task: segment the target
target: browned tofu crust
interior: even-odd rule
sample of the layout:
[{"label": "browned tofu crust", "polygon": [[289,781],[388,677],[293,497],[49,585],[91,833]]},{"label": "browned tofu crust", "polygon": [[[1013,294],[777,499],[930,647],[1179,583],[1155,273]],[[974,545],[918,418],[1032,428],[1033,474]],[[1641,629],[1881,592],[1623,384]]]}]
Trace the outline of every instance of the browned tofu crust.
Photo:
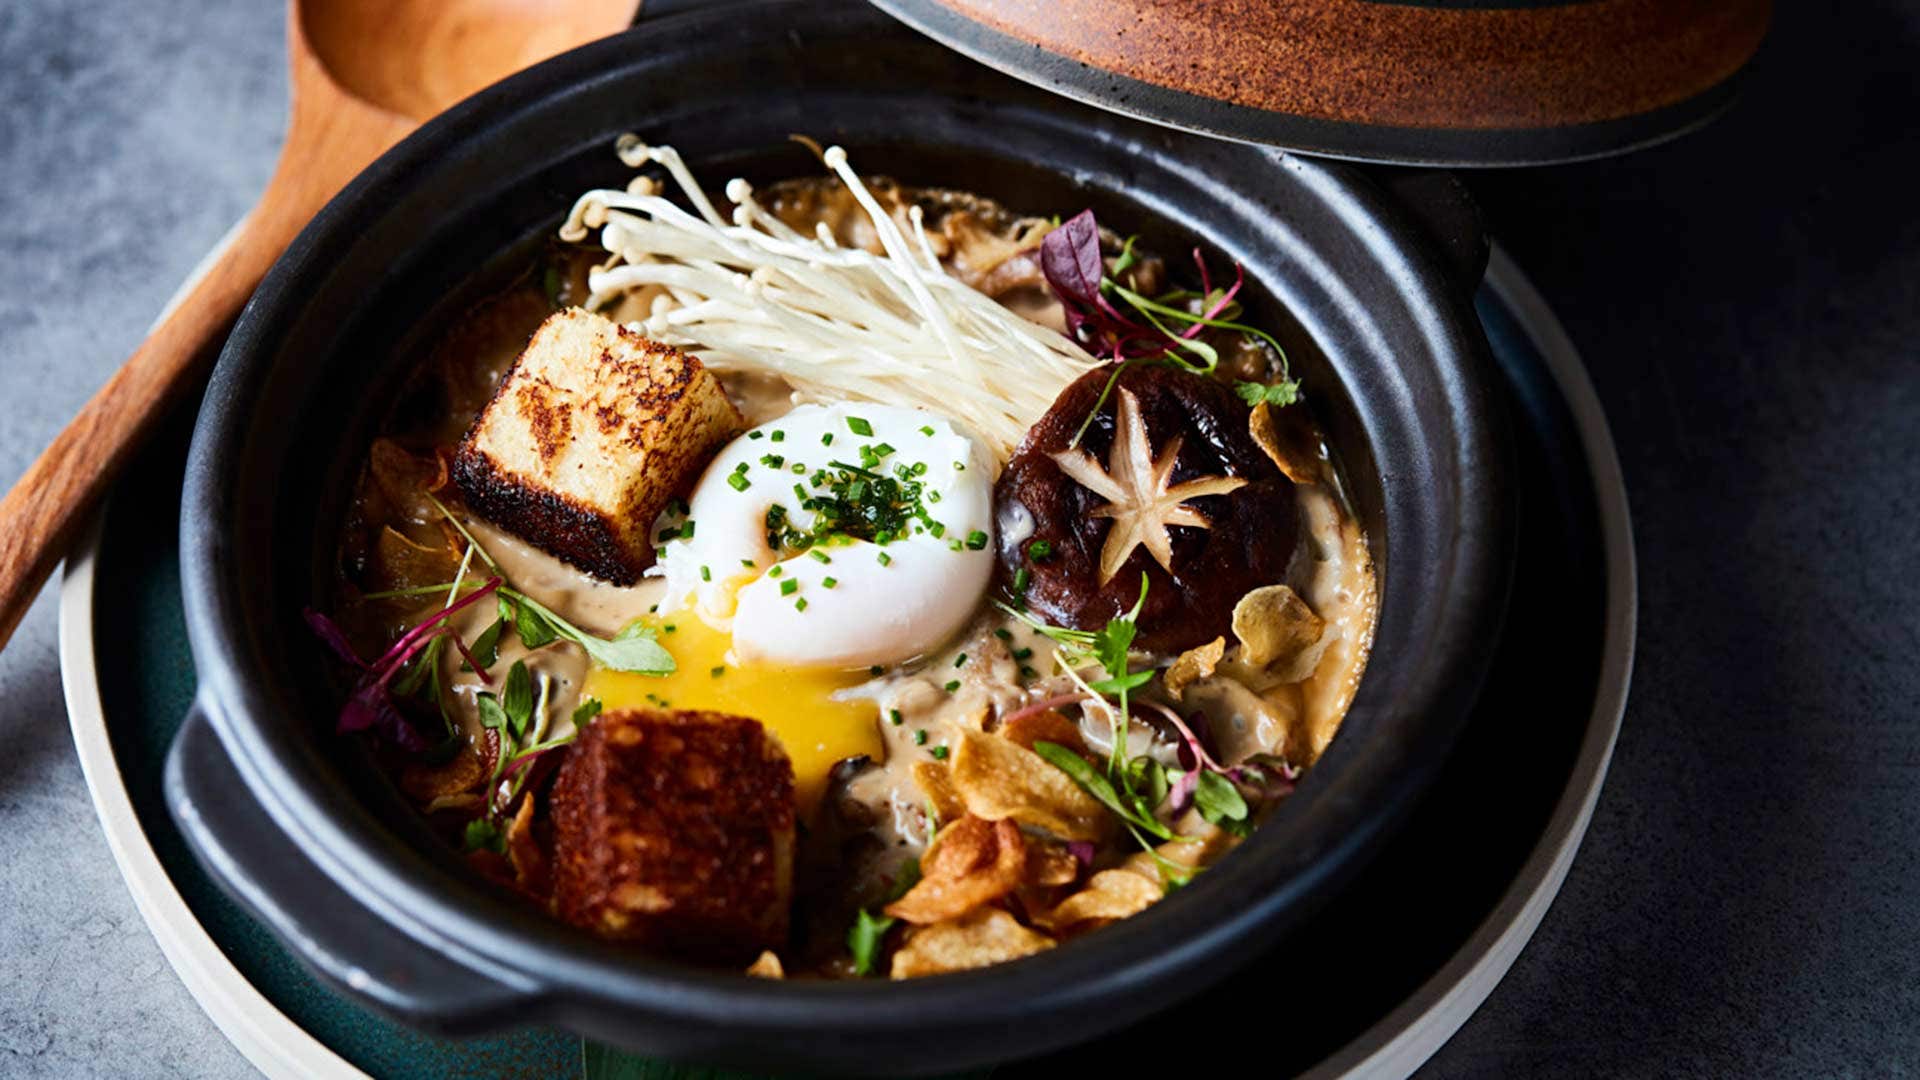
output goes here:
[{"label": "browned tofu crust", "polygon": [[[578,500],[528,484],[513,473],[497,468],[492,457],[474,448],[471,439],[460,447],[454,458],[452,474],[468,506],[486,520],[584,572],[617,585],[634,585],[655,559],[651,546],[637,554],[615,520]],[[664,506],[665,495],[646,518],[650,523]]]},{"label": "browned tofu crust", "polygon": [[696,358],[590,312],[574,309],[553,315],[540,327],[467,433],[454,458],[453,476],[469,506],[484,518],[553,555],[614,584],[632,585],[656,559],[650,529],[670,497],[689,486],[712,453],[744,423],[715,376]]},{"label": "browned tofu crust", "polygon": [[562,919],[608,938],[642,944],[655,951],[719,963],[744,963],[764,949],[785,946],[791,900],[795,817],[792,768],[784,750],[755,720],[713,712],[625,710],[603,714],[584,729],[558,773],[552,792],[554,908]]}]

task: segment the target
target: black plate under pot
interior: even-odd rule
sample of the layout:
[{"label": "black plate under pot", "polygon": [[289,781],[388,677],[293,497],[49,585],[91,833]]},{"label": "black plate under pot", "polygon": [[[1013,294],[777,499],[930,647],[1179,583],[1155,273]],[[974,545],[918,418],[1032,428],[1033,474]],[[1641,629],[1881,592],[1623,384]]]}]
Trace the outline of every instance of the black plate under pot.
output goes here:
[{"label": "black plate under pot", "polygon": [[[856,3],[787,2],[687,10],[557,58],[466,101],[383,157],[316,218],[277,265],[242,316],[214,375],[194,437],[181,523],[184,603],[201,688],[190,734],[209,723],[260,807],[170,797],[186,834],[215,874],[326,978],[412,1024],[455,1034],[538,1020],[661,1056],[749,1065],[891,1074],[946,1071],[1040,1052],[1117,1028],[1199,991],[1280,938],[1361,867],[1430,779],[1476,695],[1504,609],[1514,527],[1506,443],[1469,281],[1395,190],[1349,168],[1166,130],[1064,101],[954,55]],[[364,450],[421,352],[410,344],[512,270],[511,253],[552,232],[581,190],[626,181],[612,144],[626,130],[679,148],[715,191],[730,176],[812,175],[819,167],[788,133],[844,144],[860,170],[981,191],[1027,211],[1071,213],[1085,206],[1163,251],[1197,244],[1248,269],[1250,320],[1276,328],[1341,461],[1379,562],[1382,601],[1372,660],[1342,731],[1293,796],[1232,856],[1150,910],[1047,953],[990,969],[913,981],[768,981],[674,964],[610,947],[494,891],[435,839],[355,744],[331,732],[341,690],[299,612],[327,602],[335,542]],[[288,862],[305,857],[354,901],[318,903]],[[1276,981],[1272,1006],[1313,990]],[[188,765],[175,753],[168,784],[182,792]]]}]

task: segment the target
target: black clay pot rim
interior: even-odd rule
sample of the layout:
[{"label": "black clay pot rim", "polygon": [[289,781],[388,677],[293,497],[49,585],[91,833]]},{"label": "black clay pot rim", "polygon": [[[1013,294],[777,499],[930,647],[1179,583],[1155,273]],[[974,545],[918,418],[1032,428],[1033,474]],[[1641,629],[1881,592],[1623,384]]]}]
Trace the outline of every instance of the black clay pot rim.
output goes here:
[{"label": "black clay pot rim", "polygon": [[[994,968],[903,984],[763,981],[613,953],[581,934],[504,900],[487,898],[359,819],[351,793],[329,785],[317,761],[282,724],[247,636],[253,589],[230,573],[234,487],[259,417],[248,408],[280,346],[274,335],[393,193],[487,138],[497,116],[556,95],[643,73],[655,60],[648,50],[698,38],[696,23],[728,14],[695,9],[569,53],[482,93],[421,129],[356,179],[297,239],[245,310],[216,370],[195,433],[181,523],[183,593],[203,708],[272,824],[297,840],[326,874],[371,911],[421,944],[470,968],[524,1010],[518,1016],[605,1025],[625,1009],[691,1022],[737,1024],[743,1038],[757,1031],[924,1032],[931,1017],[951,1017],[981,1032],[1099,1007],[1095,1027],[1028,1037],[1023,1046],[1056,1045],[1135,1018],[1203,985],[1274,938],[1308,897],[1318,897],[1371,846],[1435,769],[1452,730],[1408,713],[1408,700],[1458,721],[1477,688],[1481,667],[1470,646],[1496,635],[1510,547],[1504,450],[1478,328],[1459,282],[1412,235],[1389,200],[1334,165],[1270,155],[1351,225],[1355,244],[1397,283],[1407,341],[1440,358],[1439,399],[1413,403],[1414,387],[1403,378],[1382,388],[1430,417],[1447,439],[1381,463],[1383,483],[1408,485],[1428,474],[1458,478],[1453,519],[1426,523],[1446,560],[1423,566],[1394,558],[1382,584],[1382,620],[1420,611],[1425,654],[1392,656],[1391,665],[1417,673],[1398,700],[1384,700],[1381,679],[1364,679],[1353,712],[1380,711],[1389,732],[1407,732],[1413,745],[1334,745],[1297,794],[1232,858],[1141,915],[1049,953]],[[1284,837],[1312,834],[1324,843],[1306,869],[1275,875]],[[1380,800],[1364,807],[1318,797],[1329,765]],[[837,24],[878,15],[786,2],[785,23]],[[984,1048],[945,1057],[947,1068],[994,1056]],[[1358,323],[1379,330],[1359,296],[1347,295]],[[1201,177],[1222,199],[1236,196],[1225,180]],[[1433,595],[1409,597],[1416,574]]]}]

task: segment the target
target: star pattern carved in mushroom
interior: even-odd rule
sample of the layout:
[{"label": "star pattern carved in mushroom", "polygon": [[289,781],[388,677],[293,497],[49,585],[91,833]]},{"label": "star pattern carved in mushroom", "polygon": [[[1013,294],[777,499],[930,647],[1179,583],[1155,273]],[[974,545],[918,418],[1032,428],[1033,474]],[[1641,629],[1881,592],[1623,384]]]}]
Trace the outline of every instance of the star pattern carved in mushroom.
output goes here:
[{"label": "star pattern carved in mushroom", "polygon": [[1175,525],[1205,529],[1211,526],[1205,517],[1184,503],[1193,498],[1231,493],[1248,483],[1244,478],[1222,476],[1196,479],[1169,487],[1183,438],[1176,436],[1154,457],[1136,396],[1123,387],[1118,390],[1115,435],[1105,470],[1082,448],[1053,453],[1052,458],[1067,476],[1109,502],[1092,512],[1092,516],[1113,519],[1101,554],[1100,583],[1110,581],[1137,547],[1143,546],[1163,568],[1172,573],[1171,537],[1167,527]]}]

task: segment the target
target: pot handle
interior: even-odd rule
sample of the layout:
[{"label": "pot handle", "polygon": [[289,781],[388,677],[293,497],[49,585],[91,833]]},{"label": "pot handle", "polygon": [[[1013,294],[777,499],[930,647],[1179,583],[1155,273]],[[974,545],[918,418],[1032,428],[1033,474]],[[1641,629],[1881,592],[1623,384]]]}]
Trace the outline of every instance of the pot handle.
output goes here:
[{"label": "pot handle", "polygon": [[1409,219],[1440,257],[1469,298],[1478,289],[1487,267],[1490,243],[1482,213],[1463,182],[1452,172],[1431,168],[1367,166],[1362,170],[1405,211]]},{"label": "pot handle", "polygon": [[536,991],[470,968],[406,936],[356,902],[328,878],[285,833],[266,816],[234,766],[201,704],[195,703],[177,732],[165,763],[163,787],[168,808],[199,862],[232,898],[270,927],[276,937],[327,983],[411,1025],[448,1036],[471,1034],[525,1021]]}]

